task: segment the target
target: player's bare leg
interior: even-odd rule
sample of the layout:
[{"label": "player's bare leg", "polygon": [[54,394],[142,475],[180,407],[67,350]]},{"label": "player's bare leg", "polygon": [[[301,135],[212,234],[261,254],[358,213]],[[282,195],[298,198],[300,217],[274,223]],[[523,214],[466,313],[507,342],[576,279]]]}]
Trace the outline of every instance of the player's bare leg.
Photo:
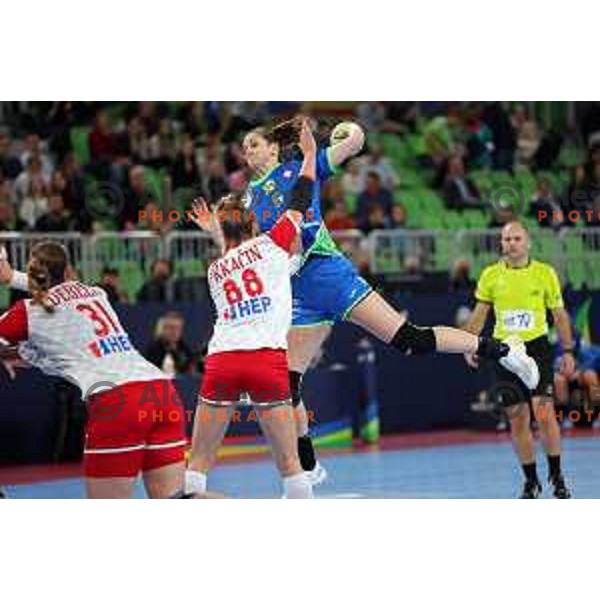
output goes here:
[{"label": "player's bare leg", "polygon": [[561,499],[566,499],[572,497],[566,486],[562,475],[560,462],[561,456],[560,428],[557,421],[554,406],[553,398],[540,396],[536,396],[532,398],[532,406],[538,423],[541,439],[547,456],[549,468],[549,479],[554,489],[554,496]]},{"label": "player's bare leg", "polygon": [[[289,371],[304,375],[306,373],[312,361],[317,354],[319,350],[330,334],[332,327],[329,325],[316,325],[312,326],[292,327],[288,334],[288,355]],[[302,436],[308,434],[308,424],[304,404],[301,399],[297,409],[297,418],[298,436]]]},{"label": "player's bare leg", "polygon": [[133,497],[135,482],[135,478],[131,477],[112,477],[110,478],[86,478],[86,494],[89,499],[129,499]]},{"label": "player's bare leg", "polygon": [[216,462],[218,450],[222,443],[233,414],[234,409],[233,405],[214,405],[201,400],[198,404],[195,416],[191,452],[185,477],[185,489],[186,493],[202,494],[206,492],[206,486],[207,474]]},{"label": "player's bare leg", "polygon": [[591,369],[585,369],[578,377],[580,385],[583,391],[583,397],[586,410],[593,410],[597,404],[598,400],[600,399],[598,395],[600,391],[598,373]]},{"label": "player's bare leg", "polygon": [[535,449],[534,440],[531,429],[531,421],[530,408],[527,403],[521,403],[507,408],[507,415],[509,419],[514,448],[525,476],[525,481],[521,498],[533,499],[538,497],[542,490],[541,485],[538,479],[535,460]]},{"label": "player's bare leg", "polygon": [[279,472],[283,480],[284,498],[291,499],[308,499],[313,497],[312,486],[308,475],[304,470],[301,465],[297,449],[297,439],[294,412],[293,407],[287,404],[271,407],[262,407],[256,403],[255,409],[259,417],[262,429],[271,446],[272,452]]},{"label": "player's bare leg", "polygon": [[143,477],[144,485],[149,498],[154,499],[166,499],[171,498],[184,489],[185,471],[185,462],[182,461],[154,469],[143,471]]},{"label": "player's bare leg", "polygon": [[424,354],[433,352],[470,355],[476,355],[497,360],[506,368],[517,375],[531,389],[535,388],[540,379],[537,364],[527,354],[521,341],[513,340],[509,346],[500,344],[494,340],[480,337],[465,331],[445,326],[417,327],[408,322],[405,315],[397,311],[382,297],[377,292],[372,292],[353,309],[349,315],[349,320],[365,329],[386,343],[406,354]]},{"label": "player's bare leg", "polygon": [[332,327],[328,325],[315,325],[313,326],[292,327],[288,335],[288,359],[290,375],[290,386],[296,414],[296,426],[298,442],[298,451],[302,467],[310,474],[312,486],[323,482],[327,476],[326,471],[316,459],[311,439],[309,435],[309,426],[305,406],[301,397],[301,383],[302,377],[307,371],[312,361],[331,332]]}]

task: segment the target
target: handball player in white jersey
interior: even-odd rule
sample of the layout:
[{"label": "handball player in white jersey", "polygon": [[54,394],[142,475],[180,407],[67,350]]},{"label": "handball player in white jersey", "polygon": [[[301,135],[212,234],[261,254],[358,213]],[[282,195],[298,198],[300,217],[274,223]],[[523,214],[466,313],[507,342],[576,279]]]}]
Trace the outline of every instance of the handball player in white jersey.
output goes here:
[{"label": "handball player in white jersey", "polygon": [[312,485],[299,460],[288,373],[287,336],[292,316],[292,299],[289,269],[290,254],[299,234],[303,217],[310,205],[316,173],[316,143],[305,121],[301,130],[299,145],[303,155],[303,163],[287,209],[268,233],[257,236],[258,230],[255,216],[245,208],[242,198],[226,197],[218,204],[217,217],[221,224],[225,255],[211,264],[208,271],[208,281],[218,316],[210,343],[195,421],[191,455],[186,476],[186,493],[203,493],[206,488],[206,474],[214,463],[240,395],[246,392],[252,400],[264,433],[271,445],[276,464],[283,481],[284,498],[312,498]]},{"label": "handball player in white jersey", "polygon": [[41,242],[34,246],[25,273],[14,272],[4,257],[0,256],[1,281],[31,292],[33,298],[19,301],[0,317],[0,341],[5,346],[15,346],[19,357],[49,375],[62,377],[79,387],[88,406],[88,420],[85,433],[84,465],[87,493],[89,498],[128,498],[133,496],[135,480],[141,471],[148,496],[152,498],[175,498],[184,496],[184,418],[182,404],[173,385],[159,369],[144,359],[133,346],[102,289],[66,279],[65,273],[69,265],[66,248],[54,242]]}]

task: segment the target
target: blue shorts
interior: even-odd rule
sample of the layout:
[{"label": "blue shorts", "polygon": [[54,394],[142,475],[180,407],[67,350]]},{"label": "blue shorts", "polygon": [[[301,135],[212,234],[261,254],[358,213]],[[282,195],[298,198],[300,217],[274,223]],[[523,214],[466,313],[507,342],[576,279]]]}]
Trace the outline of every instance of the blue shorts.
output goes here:
[{"label": "blue shorts", "polygon": [[298,272],[291,280],[292,284],[293,307],[292,326],[306,326],[322,324],[331,324],[345,319],[350,311],[372,291],[371,287],[358,273],[351,261],[343,255],[315,255],[311,256]]}]

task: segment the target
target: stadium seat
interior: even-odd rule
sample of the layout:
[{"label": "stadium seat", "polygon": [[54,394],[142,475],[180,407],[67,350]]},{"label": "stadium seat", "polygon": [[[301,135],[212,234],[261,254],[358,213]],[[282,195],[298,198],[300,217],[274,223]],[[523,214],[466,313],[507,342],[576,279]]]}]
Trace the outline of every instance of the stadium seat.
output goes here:
[{"label": "stadium seat", "polygon": [[88,164],[90,160],[89,135],[89,129],[84,127],[75,127],[70,130],[70,137],[73,151],[79,163],[82,165]]}]

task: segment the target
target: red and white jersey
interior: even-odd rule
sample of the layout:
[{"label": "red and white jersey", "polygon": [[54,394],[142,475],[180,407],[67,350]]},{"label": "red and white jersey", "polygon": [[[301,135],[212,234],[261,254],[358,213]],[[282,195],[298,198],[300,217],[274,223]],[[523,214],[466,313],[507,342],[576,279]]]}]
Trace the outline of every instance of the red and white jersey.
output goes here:
[{"label": "red and white jersey", "polygon": [[23,300],[18,302],[0,318],[0,338],[11,344],[19,344],[19,353],[21,357],[47,374],[62,377],[79,386],[85,400],[88,395],[129,382],[156,380],[166,378],[162,371],[147,361],[133,346],[108,300],[104,290],[75,281],[69,281],[49,289],[48,301],[54,308],[54,312],[48,314],[41,305],[32,304],[32,300]]},{"label": "red and white jersey", "polygon": [[213,262],[208,269],[208,282],[217,313],[217,318],[213,336],[209,344],[208,354],[237,350],[255,350],[264,348],[287,349],[287,336],[292,317],[292,298],[290,277],[289,256],[291,246],[300,229],[292,216],[287,211],[269,232],[249,240],[230,250],[221,258]]}]

